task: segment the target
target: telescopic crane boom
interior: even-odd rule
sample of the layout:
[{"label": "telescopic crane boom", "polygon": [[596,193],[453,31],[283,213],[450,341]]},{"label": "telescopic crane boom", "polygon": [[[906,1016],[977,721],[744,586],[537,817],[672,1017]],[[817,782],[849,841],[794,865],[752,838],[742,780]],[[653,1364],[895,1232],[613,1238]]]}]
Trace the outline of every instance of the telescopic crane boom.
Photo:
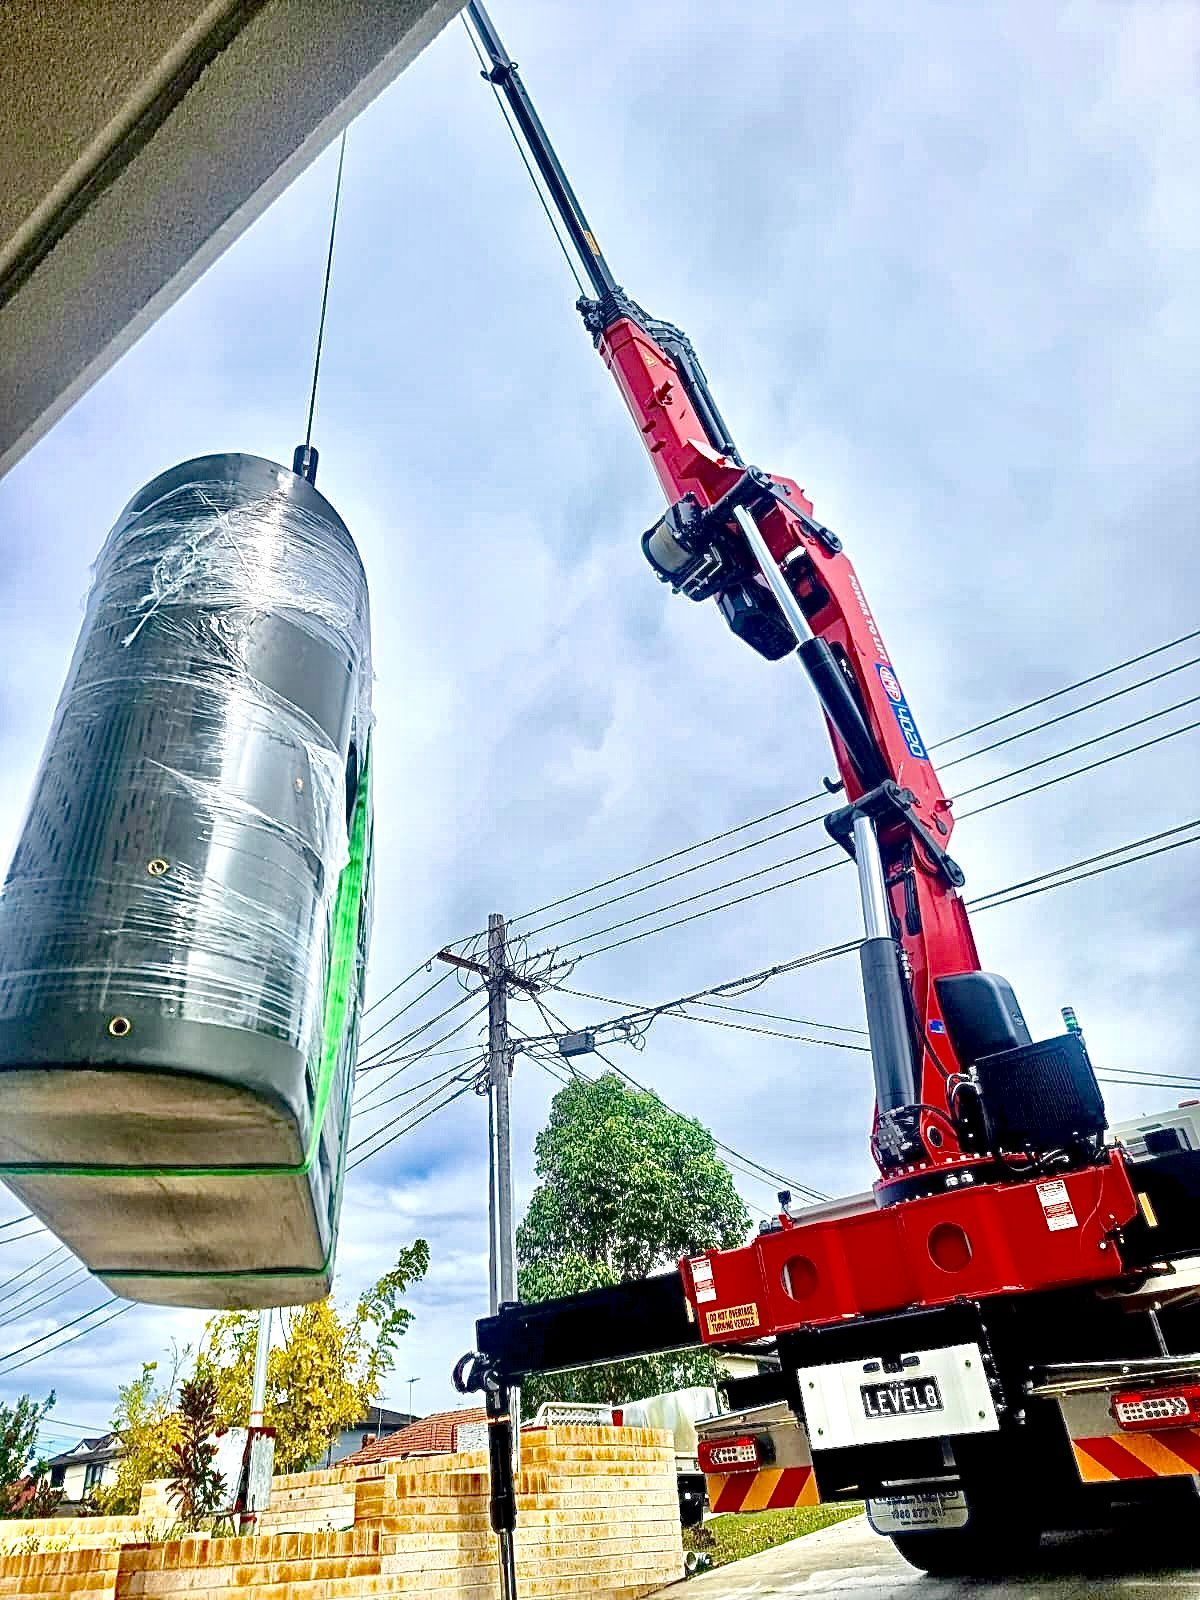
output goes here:
[{"label": "telescopic crane boom", "polygon": [[865,931],[862,963],[878,1105],[871,1147],[884,1182],[913,1169],[987,1164],[970,1139],[962,1059],[948,1015],[989,1005],[1001,1035],[996,1047],[1029,1039],[1009,987],[982,974],[960,890],[964,877],[948,851],[954,819],[863,591],[839,538],[815,518],[813,505],[796,482],[743,462],[689,338],[673,325],[650,316],[618,285],[513,62],[484,8],[473,0],[464,13],[481,58],[589,295],[577,303],[586,326],[626,402],[670,507],[642,539],[644,552],[659,577],[692,600],[713,599],[734,634],[770,660],[796,654],[825,714],[847,802],[827,824],[858,865]]}]

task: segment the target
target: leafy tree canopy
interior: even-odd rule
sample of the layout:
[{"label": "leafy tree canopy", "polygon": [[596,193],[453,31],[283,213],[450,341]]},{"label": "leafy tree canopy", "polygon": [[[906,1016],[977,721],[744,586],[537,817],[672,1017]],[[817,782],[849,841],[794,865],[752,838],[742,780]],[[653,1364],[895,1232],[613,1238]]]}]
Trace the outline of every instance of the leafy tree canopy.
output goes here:
[{"label": "leafy tree canopy", "polygon": [[56,1401],[52,1391],[43,1402],[27,1394],[21,1396],[11,1405],[0,1401],[0,1517],[48,1515],[60,1496],[60,1491],[38,1490],[30,1501],[29,1482],[42,1477],[47,1471],[46,1463],[37,1454],[37,1436],[44,1419]]},{"label": "leafy tree canopy", "polygon": [[[536,1301],[651,1274],[704,1249],[740,1245],[750,1228],[750,1218],[709,1132],[698,1122],[673,1112],[654,1095],[633,1089],[611,1072],[595,1080],[575,1079],[554,1097],[548,1124],[535,1141],[536,1188],[516,1238],[521,1298]],[[531,1381],[524,1392],[527,1412],[547,1398],[604,1401],[630,1400],[677,1387],[715,1381],[716,1365],[707,1351],[656,1357]]]},{"label": "leafy tree canopy", "polygon": [[159,1376],[158,1362],[145,1362],[138,1378],[118,1388],[111,1424],[121,1446],[114,1483],[94,1487],[88,1508],[102,1515],[132,1515],[137,1511],[144,1482],[171,1475],[173,1450],[180,1438],[181,1422],[173,1397],[180,1370],[189,1353],[173,1347],[171,1368],[164,1381]]},{"label": "leafy tree canopy", "polygon": [[[318,1458],[341,1431],[367,1414],[395,1360],[396,1346],[412,1320],[412,1313],[401,1304],[401,1296],[427,1272],[430,1247],[420,1238],[402,1250],[394,1266],[363,1294],[351,1314],[344,1314],[328,1299],[282,1313],[283,1335],[269,1354],[265,1424],[276,1429],[275,1471],[298,1471]],[[197,1377],[210,1377],[215,1385],[215,1411],[218,1427],[244,1425],[249,1413],[258,1315],[225,1312],[209,1320],[196,1365]]]}]

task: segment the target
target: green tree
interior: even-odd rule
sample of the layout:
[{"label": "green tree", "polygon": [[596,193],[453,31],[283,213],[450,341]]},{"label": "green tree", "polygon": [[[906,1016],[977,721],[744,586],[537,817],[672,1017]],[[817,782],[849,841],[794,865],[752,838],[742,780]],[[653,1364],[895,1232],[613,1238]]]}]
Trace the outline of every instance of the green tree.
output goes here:
[{"label": "green tree", "polygon": [[[751,1225],[749,1216],[709,1132],[698,1122],[671,1111],[655,1095],[631,1089],[611,1072],[595,1080],[575,1079],[554,1097],[549,1121],[535,1142],[536,1187],[516,1239],[521,1298],[533,1302],[648,1275],[700,1250],[742,1244]],[[706,1351],[647,1358],[530,1381],[524,1392],[527,1411],[548,1399],[611,1401],[630,1400],[677,1387],[715,1382],[716,1364]]]},{"label": "green tree", "polygon": [[[411,1323],[412,1314],[401,1302],[401,1296],[427,1272],[430,1247],[420,1238],[401,1252],[394,1266],[362,1295],[352,1313],[345,1315],[328,1299],[282,1313],[283,1337],[270,1351],[264,1422],[276,1430],[275,1470],[297,1471],[319,1458],[338,1433],[366,1414],[394,1363],[397,1343]],[[258,1316],[244,1313],[224,1313],[209,1320],[197,1362],[197,1376],[211,1377],[215,1385],[217,1426],[245,1425],[250,1406]]]},{"label": "green tree", "polygon": [[182,1524],[192,1532],[199,1528],[203,1519],[219,1510],[224,1485],[222,1476],[216,1467],[217,1447],[213,1439],[217,1429],[216,1407],[217,1383],[211,1373],[188,1380],[181,1386],[179,1394],[179,1433],[171,1449],[171,1475],[168,1485],[168,1493],[177,1506]]},{"label": "green tree", "polygon": [[[47,1515],[62,1493],[39,1488],[29,1500],[30,1482],[42,1478],[48,1469],[45,1461],[38,1456],[36,1448],[37,1436],[43,1421],[55,1403],[55,1395],[52,1391],[43,1402],[22,1394],[13,1405],[0,1402],[0,1517]],[[23,1497],[30,1503],[21,1504]]]},{"label": "green tree", "polygon": [[189,1352],[173,1349],[171,1370],[165,1382],[158,1381],[158,1362],[145,1363],[138,1378],[119,1387],[111,1424],[121,1446],[115,1482],[93,1489],[89,1509],[104,1515],[131,1515],[138,1510],[143,1486],[149,1480],[170,1476],[173,1448],[180,1438],[181,1420],[175,1406],[175,1390],[179,1372]]}]

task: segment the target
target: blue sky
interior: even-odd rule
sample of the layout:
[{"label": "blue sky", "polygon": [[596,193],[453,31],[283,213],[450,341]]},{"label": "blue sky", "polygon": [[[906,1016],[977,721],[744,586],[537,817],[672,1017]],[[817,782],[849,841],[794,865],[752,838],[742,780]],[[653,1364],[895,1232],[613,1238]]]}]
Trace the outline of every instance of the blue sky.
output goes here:
[{"label": "blue sky", "polygon": [[[621,280],[648,309],[689,329],[744,453],[803,484],[853,556],[929,742],[1193,628],[1195,622],[1200,114],[1194,94],[1200,18],[1190,3],[924,4],[638,6],[614,0],[601,35],[573,8],[510,0],[495,14]],[[790,662],[771,667],[737,645],[711,610],[671,599],[645,568],[637,538],[661,507],[635,435],[574,313],[571,281],[457,22],[351,127],[317,428],[322,487],[356,534],[370,577],[375,626],[379,883],[370,993],[379,995],[443,942],[586,885],[809,793],[831,764],[806,687]],[[302,427],[336,151],[330,149],[0,484],[0,607],[8,649],[0,700],[0,846],[10,851],[81,615],[89,565],[125,500],[175,461],[226,448],[288,460]],[[1100,1065],[1195,1071],[1195,857],[1187,850],[977,919],[985,963],[1014,981],[1037,1035],[1055,1031],[1058,1005],[1074,1003]],[[448,1373],[486,1299],[484,1104],[468,1095],[351,1176],[336,1291],[347,1298],[389,1264],[389,1245],[427,1234],[434,1257],[386,1402],[451,1403]],[[735,1146],[830,1193],[867,1184],[871,1089],[861,1056],[663,1019],[628,1067]],[[962,824],[955,849],[979,892],[1185,820],[1198,771],[1193,734]],[[858,932],[851,874],[834,873],[584,962],[571,986],[642,1003],[688,992]],[[57,1387],[62,1424],[104,1424],[116,1384],[201,1324],[197,1316],[146,1308],[0,1381],[0,1395]],[[977,782],[1200,692],[1194,669],[963,768]],[[743,1003],[829,1022],[862,1023],[852,962],[782,978]],[[565,938],[797,853],[790,836],[558,931]],[[513,1080],[520,1197],[554,1082],[525,1061]],[[50,1310],[0,1329],[0,1348],[14,1349],[104,1298],[88,1285]],[[1175,1094],[1111,1089],[1115,1116],[1174,1101]],[[5,1278],[50,1248],[33,1238],[0,1250]],[[578,1025],[608,1009],[559,994],[554,1007]],[[1193,719],[1186,708],[1148,726],[1145,738]],[[771,1189],[746,1180],[747,1200],[769,1205]]]}]

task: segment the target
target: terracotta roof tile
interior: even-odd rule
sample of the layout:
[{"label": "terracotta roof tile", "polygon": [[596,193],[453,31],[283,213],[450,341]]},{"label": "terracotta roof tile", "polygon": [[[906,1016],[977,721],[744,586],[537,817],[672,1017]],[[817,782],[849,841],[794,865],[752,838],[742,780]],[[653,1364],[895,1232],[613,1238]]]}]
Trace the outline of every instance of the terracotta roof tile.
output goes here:
[{"label": "terracotta roof tile", "polygon": [[486,1414],[482,1408],[465,1408],[461,1410],[433,1414],[369,1444],[340,1462],[341,1466],[358,1465],[416,1455],[452,1453],[455,1449],[458,1429],[461,1424],[484,1422]]}]

